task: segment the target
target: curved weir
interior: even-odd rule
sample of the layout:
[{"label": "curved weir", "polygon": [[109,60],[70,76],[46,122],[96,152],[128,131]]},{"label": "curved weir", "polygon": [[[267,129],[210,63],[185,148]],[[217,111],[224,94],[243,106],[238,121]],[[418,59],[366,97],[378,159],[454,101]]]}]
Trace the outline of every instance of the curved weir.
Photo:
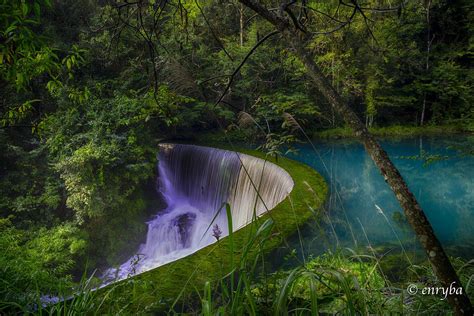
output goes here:
[{"label": "curved weir", "polygon": [[176,144],[162,144],[159,149],[158,158],[158,188],[167,202],[167,207],[148,222],[148,229],[146,242],[140,246],[138,253],[116,269],[109,269],[104,277],[105,280],[121,279],[143,272],[184,257],[228,235],[228,222],[225,206],[226,202],[230,206],[232,217],[233,231],[240,229],[275,206],[286,198],[293,188],[294,182],[288,173],[277,165],[259,158],[240,153],[201,146]]}]

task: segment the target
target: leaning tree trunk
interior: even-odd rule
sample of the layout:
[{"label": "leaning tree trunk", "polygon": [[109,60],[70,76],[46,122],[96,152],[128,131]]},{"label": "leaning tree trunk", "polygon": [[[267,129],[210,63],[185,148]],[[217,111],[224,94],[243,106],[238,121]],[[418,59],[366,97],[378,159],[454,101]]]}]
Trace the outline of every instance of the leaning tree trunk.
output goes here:
[{"label": "leaning tree trunk", "polygon": [[[302,38],[305,34],[291,24],[287,18],[269,11],[256,0],[238,0],[242,3],[276,26],[290,46],[294,48],[299,59],[304,63],[307,73],[315,85],[344,120],[351,128],[364,145],[366,150],[395,194],[409,222],[426,252],[435,274],[445,289],[451,286],[463,287],[455,271],[443,249],[424,213],[414,196],[409,190],[403,178],[386,153],[354,112],[331,85],[314,61],[311,54],[306,49]],[[472,315],[472,306],[463,288],[461,294],[448,295],[448,300],[457,314]]]}]

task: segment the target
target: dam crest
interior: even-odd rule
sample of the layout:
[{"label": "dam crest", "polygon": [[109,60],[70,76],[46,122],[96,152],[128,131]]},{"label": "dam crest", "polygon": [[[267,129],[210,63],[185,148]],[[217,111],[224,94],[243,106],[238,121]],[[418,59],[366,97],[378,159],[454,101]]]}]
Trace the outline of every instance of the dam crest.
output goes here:
[{"label": "dam crest", "polygon": [[146,240],[134,255],[119,267],[108,269],[103,278],[107,283],[150,270],[165,264],[185,257],[207,246],[228,235],[228,221],[226,211],[226,205],[230,206],[232,217],[233,231],[240,229],[273,208],[287,197],[293,188],[294,183],[290,175],[280,167],[266,160],[237,152],[194,145],[174,144],[160,144],[158,154],[158,170],[157,189],[163,196],[167,205],[165,209],[159,211],[149,222]]}]

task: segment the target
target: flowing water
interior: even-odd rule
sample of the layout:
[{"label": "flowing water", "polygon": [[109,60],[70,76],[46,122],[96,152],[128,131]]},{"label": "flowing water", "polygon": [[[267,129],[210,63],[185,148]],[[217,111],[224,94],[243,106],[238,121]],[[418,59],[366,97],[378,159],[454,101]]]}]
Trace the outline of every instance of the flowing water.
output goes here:
[{"label": "flowing water", "polygon": [[[148,231],[146,241],[129,260],[116,269],[109,269],[104,277],[107,282],[145,271],[186,256],[216,241],[216,234],[222,237],[228,235],[226,214],[224,204],[228,202],[232,209],[233,229],[237,230],[284,199],[293,187],[293,181],[285,171],[275,165],[253,157],[228,151],[190,145],[178,145],[166,144],[161,146],[158,156],[159,177],[157,186],[167,202],[166,209],[158,211],[156,216],[148,222]],[[297,249],[300,258],[320,254],[329,248],[350,247],[404,246],[408,250],[419,248],[394,195],[361,145],[353,141],[332,141],[315,143],[316,151],[308,144],[297,146],[298,154],[289,156],[313,167],[325,177],[330,187],[330,194],[326,206],[326,216],[308,222],[289,242],[289,249]],[[464,155],[462,149],[472,150],[472,138],[459,136],[454,138],[410,138],[399,140],[383,140],[382,144],[417,198],[441,241],[450,254],[470,259],[474,257],[474,173],[474,158],[470,155]],[[285,249],[281,254],[273,255],[278,259],[273,263],[280,266]],[[261,200],[256,193],[257,187],[260,191]]]},{"label": "flowing water", "polygon": [[283,200],[293,188],[293,181],[286,171],[275,165],[258,158],[234,152],[199,146],[174,144],[161,144],[158,156],[158,189],[165,198],[167,205],[166,209],[160,211],[148,224],[146,242],[140,246],[136,254],[119,267],[107,270],[103,278],[106,283],[155,268],[159,266],[186,256],[216,241],[216,237],[220,238],[228,235],[228,224],[225,206],[226,202],[230,205],[234,232],[241,228]]},{"label": "flowing water", "polygon": [[[325,223],[318,219],[307,223],[298,236],[294,236],[290,242],[290,248],[297,249],[300,259],[305,256],[320,254],[328,248],[365,246],[402,245],[411,250],[419,247],[410,228],[405,220],[398,202],[371,159],[366,153],[362,145],[353,141],[315,142],[316,151],[308,144],[296,146],[298,153],[289,156],[294,159],[310,165],[324,176],[330,186],[330,194],[327,204],[327,215]],[[382,145],[399,170],[424,210],[438,237],[450,254],[470,259],[474,258],[474,157],[463,153],[462,149],[472,151],[474,139],[464,136],[456,136],[451,138],[430,137],[395,140],[383,140]]]}]

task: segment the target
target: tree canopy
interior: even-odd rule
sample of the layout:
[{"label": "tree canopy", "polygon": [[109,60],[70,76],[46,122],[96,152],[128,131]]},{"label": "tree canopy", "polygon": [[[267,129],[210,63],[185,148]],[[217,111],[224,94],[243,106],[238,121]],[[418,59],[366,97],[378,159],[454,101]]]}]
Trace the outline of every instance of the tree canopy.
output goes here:
[{"label": "tree canopy", "polygon": [[[144,222],[152,210],[150,199],[155,187],[156,145],[163,139],[193,139],[200,135],[219,134],[222,138],[240,141],[256,140],[267,153],[279,154],[281,149],[302,136],[295,124],[309,135],[322,130],[344,126],[343,120],[335,113],[321,93],[308,83],[306,70],[294,51],[287,46],[271,24],[235,0],[141,0],[137,1],[43,0],[1,0],[0,5],[0,209],[1,279],[10,285],[0,292],[0,301],[22,303],[28,300],[26,293],[39,284],[50,291],[78,279],[84,270],[115,265],[124,260],[124,253],[138,246],[146,229]],[[296,1],[294,10],[316,64],[367,127],[438,125],[453,125],[464,131],[474,131],[473,73],[472,69],[474,22],[472,0],[359,1]],[[282,10],[281,2],[261,1],[272,11]],[[122,242],[115,241],[116,231],[126,232]]]}]

